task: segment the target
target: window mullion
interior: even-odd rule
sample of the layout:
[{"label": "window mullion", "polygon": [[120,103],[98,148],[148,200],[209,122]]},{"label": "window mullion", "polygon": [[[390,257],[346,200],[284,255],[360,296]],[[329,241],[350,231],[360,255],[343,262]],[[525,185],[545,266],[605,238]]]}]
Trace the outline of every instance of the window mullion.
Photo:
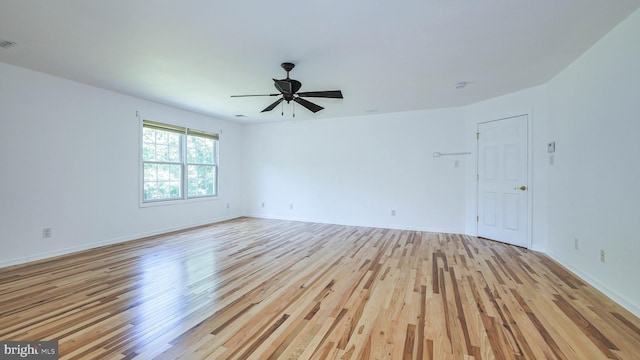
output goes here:
[{"label": "window mullion", "polygon": [[186,149],[187,145],[186,136],[186,128],[185,131],[181,136],[180,139],[181,163],[182,173],[182,182],[181,186],[182,190],[182,198],[187,200],[188,196],[188,183],[187,164],[186,166],[187,160]]}]

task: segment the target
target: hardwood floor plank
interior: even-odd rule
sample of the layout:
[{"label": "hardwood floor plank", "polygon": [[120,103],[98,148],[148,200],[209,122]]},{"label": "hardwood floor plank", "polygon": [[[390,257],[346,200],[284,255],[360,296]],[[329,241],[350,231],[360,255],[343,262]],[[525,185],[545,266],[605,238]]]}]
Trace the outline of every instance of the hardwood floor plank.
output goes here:
[{"label": "hardwood floor plank", "polygon": [[536,314],[531,309],[527,303],[520,295],[518,292],[512,289],[511,291],[514,297],[520,305],[523,310],[527,315],[557,359],[569,359],[562,351],[554,339],[546,328],[541,322]]},{"label": "hardwood floor plank", "polygon": [[415,337],[416,333],[416,326],[412,324],[407,324],[407,327],[405,335],[405,339],[403,355],[402,360],[410,360],[414,358],[414,343],[416,339]]},{"label": "hardwood floor plank", "polygon": [[545,255],[517,247],[463,235],[247,218],[238,219],[95,249],[0,270],[0,340],[59,340],[60,359],[464,359],[563,359],[586,358],[635,359],[640,351],[640,320]]},{"label": "hardwood floor plank", "polygon": [[594,344],[598,347],[607,358],[612,359],[619,359],[611,350],[619,350],[615,344],[614,344],[596,328],[583,316],[565,299],[559,295],[554,295],[555,299],[554,302],[578,327],[591,341]]}]

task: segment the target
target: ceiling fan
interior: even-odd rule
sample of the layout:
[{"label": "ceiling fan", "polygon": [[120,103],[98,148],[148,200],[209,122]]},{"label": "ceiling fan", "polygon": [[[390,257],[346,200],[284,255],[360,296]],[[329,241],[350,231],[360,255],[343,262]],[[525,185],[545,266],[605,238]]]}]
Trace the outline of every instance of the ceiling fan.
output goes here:
[{"label": "ceiling fan", "polygon": [[292,100],[314,113],[315,113],[325,108],[322,107],[303,98],[305,97],[328,98],[333,98],[342,99],[343,97],[341,90],[320,91],[298,92],[301,87],[301,82],[290,78],[289,73],[295,66],[295,64],[289,62],[285,62],[280,65],[287,73],[286,78],[281,80],[273,79],[275,87],[280,93],[253,95],[233,95],[230,97],[274,96],[281,96],[279,99],[260,112],[267,112],[272,110],[284,100],[288,103]]}]

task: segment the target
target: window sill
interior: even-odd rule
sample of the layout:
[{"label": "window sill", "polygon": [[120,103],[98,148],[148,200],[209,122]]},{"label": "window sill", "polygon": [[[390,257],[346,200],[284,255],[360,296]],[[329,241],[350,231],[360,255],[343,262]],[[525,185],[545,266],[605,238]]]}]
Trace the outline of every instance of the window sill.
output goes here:
[{"label": "window sill", "polygon": [[221,196],[212,196],[208,197],[200,197],[187,199],[167,200],[163,200],[148,202],[140,202],[139,207],[141,208],[161,206],[176,205],[192,203],[198,202],[209,201],[219,200]]}]

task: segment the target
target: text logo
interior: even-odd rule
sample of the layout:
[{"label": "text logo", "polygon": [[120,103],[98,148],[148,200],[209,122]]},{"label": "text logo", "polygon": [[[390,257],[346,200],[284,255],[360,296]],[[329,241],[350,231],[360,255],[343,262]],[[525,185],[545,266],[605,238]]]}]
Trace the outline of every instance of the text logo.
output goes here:
[{"label": "text logo", "polygon": [[24,359],[33,360],[58,360],[58,341],[0,341],[0,360],[20,360]]}]

